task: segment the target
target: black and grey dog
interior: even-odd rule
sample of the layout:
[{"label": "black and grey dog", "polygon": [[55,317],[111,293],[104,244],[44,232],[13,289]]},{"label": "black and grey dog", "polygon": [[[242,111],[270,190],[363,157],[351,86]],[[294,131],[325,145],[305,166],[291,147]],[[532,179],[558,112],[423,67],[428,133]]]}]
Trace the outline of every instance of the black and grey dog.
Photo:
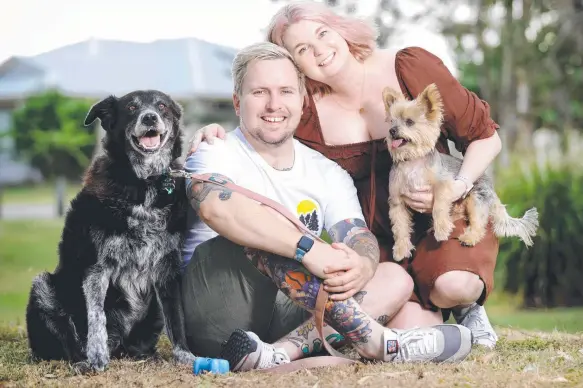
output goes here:
[{"label": "black and grey dog", "polygon": [[80,371],[104,370],[111,357],[147,358],[157,356],[156,345],[164,325],[171,342],[175,360],[180,363],[192,363],[195,358],[186,346],[179,282],[181,259],[180,248],[185,227],[187,200],[183,180],[172,180],[168,174],[170,168],[180,168],[177,161],[182,151],[181,107],[167,95],[158,91],[136,91],[119,98],[111,96],[93,105],[85,120],[86,127],[99,118],[106,133],[103,143],[105,153],[96,157],[86,173],[83,188],[73,200],[66,217],[59,248],[59,264],[53,273],[44,272],[33,280],[26,316],[29,343],[34,359],[69,359]]}]

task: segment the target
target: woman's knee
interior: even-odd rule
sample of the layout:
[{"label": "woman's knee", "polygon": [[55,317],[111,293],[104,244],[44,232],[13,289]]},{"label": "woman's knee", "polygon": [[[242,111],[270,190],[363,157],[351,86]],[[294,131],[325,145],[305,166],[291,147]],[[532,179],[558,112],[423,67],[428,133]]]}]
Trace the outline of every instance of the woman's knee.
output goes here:
[{"label": "woman's knee", "polygon": [[413,281],[409,274],[401,267],[394,263],[385,263],[379,263],[374,276],[364,289],[367,293],[366,297],[363,299],[362,306],[365,311],[372,316],[376,317],[384,316],[391,317],[395,315],[406,302],[410,299],[414,286]]},{"label": "woman's knee", "polygon": [[441,311],[434,312],[424,308],[417,302],[408,301],[388,323],[386,326],[395,329],[409,329],[415,327],[424,327],[436,325],[444,323]]},{"label": "woman's knee", "polygon": [[465,271],[450,271],[439,276],[436,280],[430,294],[431,303],[441,308],[450,308],[462,304],[467,304],[475,302],[483,292],[484,284],[477,274]]}]

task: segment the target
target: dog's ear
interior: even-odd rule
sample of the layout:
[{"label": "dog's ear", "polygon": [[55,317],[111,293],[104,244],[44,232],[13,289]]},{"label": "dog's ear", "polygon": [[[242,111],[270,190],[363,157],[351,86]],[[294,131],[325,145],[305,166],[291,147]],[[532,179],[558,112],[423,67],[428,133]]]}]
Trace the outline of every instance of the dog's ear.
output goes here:
[{"label": "dog's ear", "polygon": [[443,104],[442,99],[438,89],[436,85],[432,83],[425,88],[420,94],[417,99],[418,102],[422,107],[424,109],[427,120],[432,122],[441,121],[443,113],[442,114]]},{"label": "dog's ear", "polygon": [[183,114],[183,107],[178,103],[172,99],[170,99],[170,108],[176,120],[179,121],[181,118]]},{"label": "dog's ear", "polygon": [[400,97],[402,97],[402,93],[401,93],[390,87],[385,87],[382,94],[386,112],[388,112],[390,108],[391,105]]},{"label": "dog's ear", "polygon": [[116,108],[116,104],[118,100],[115,96],[111,95],[92,106],[87,115],[84,122],[84,125],[87,126],[91,125],[98,117],[101,121],[101,125],[107,132],[111,129],[113,125],[115,120]]}]

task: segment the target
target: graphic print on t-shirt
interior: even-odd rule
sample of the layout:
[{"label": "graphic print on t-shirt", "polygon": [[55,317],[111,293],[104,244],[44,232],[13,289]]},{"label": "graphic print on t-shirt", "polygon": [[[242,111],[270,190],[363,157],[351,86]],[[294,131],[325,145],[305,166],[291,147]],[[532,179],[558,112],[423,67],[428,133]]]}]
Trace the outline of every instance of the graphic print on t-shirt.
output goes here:
[{"label": "graphic print on t-shirt", "polygon": [[297,206],[297,214],[300,220],[308,229],[317,234],[319,231],[319,226],[320,220],[318,214],[318,207],[316,203],[309,199],[305,199],[300,202]]}]

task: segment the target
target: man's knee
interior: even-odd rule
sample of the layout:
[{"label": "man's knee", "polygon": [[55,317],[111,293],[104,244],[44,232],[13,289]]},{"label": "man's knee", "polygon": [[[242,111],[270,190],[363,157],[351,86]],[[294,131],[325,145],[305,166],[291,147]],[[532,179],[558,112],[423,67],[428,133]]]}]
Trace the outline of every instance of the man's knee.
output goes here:
[{"label": "man's knee", "polygon": [[436,280],[430,294],[431,302],[437,306],[443,308],[448,308],[463,304],[467,304],[475,302],[483,292],[484,284],[477,274],[465,271],[450,271],[439,276]]}]

